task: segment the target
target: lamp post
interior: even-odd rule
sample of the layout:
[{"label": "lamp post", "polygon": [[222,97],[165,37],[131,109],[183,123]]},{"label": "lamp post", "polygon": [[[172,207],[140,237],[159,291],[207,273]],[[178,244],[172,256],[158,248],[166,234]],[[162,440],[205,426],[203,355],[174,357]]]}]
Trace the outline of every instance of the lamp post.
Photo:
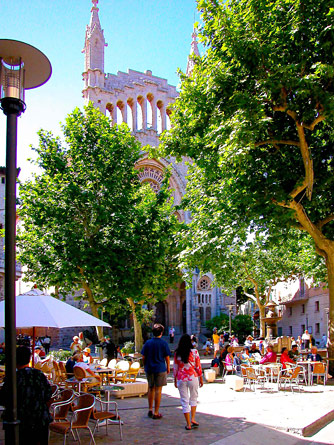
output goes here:
[{"label": "lamp post", "polygon": [[232,316],[234,304],[230,304],[226,306],[229,310],[229,331],[230,337],[232,333],[231,332],[231,326]]},{"label": "lamp post", "polygon": [[17,405],[16,370],[16,321],[15,298],[15,272],[16,268],[15,253],[16,223],[16,175],[17,169],[16,165],[17,149],[17,118],[25,109],[24,97],[25,89],[35,88],[45,83],[51,77],[51,64],[45,55],[35,48],[25,43],[13,40],[0,39],[0,100],[1,108],[7,117],[6,168],[5,217],[5,337],[6,351],[5,355],[6,373],[6,379],[8,387],[8,395],[4,419],[5,439],[6,444],[18,444],[19,436],[18,432]]}]

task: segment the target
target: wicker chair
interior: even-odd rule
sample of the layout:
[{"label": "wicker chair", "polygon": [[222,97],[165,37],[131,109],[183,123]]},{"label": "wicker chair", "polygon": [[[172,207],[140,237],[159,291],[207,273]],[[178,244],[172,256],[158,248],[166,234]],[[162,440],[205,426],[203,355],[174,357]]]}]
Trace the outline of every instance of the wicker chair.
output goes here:
[{"label": "wicker chair", "polygon": [[74,439],[80,442],[79,433],[79,429],[88,429],[91,437],[91,441],[95,444],[94,436],[88,424],[92,412],[94,408],[95,403],[95,399],[94,395],[90,394],[81,394],[74,399],[73,415],[70,421],[66,420],[66,421],[59,422],[53,421],[55,422],[50,423],[49,428],[50,431],[55,433],[64,435],[64,445],[66,444],[66,440],[68,433],[71,433]]},{"label": "wicker chair", "polygon": [[96,397],[96,406],[101,409],[94,409],[91,414],[91,420],[95,422],[95,426],[93,432],[93,436],[96,430],[101,422],[105,421],[106,431],[106,435],[108,435],[108,421],[112,419],[112,424],[120,425],[119,426],[120,439],[123,440],[122,426],[122,422],[118,413],[118,406],[116,402],[112,401],[103,401]]},{"label": "wicker chair", "polygon": [[318,380],[321,377],[323,377],[323,382],[324,386],[326,384],[327,374],[326,366],[324,363],[320,362],[317,362],[312,365],[313,370],[312,368],[310,378],[311,385],[313,385],[313,378],[316,377],[317,377]]},{"label": "wicker chair", "polygon": [[69,389],[63,389],[53,400],[50,406],[50,410],[54,421],[59,421],[66,420],[74,398],[74,394],[73,390]]},{"label": "wicker chair", "polygon": [[284,390],[287,383],[289,384],[292,392],[293,392],[293,384],[297,385],[299,391],[300,393],[299,380],[299,376],[301,368],[300,366],[296,366],[292,371],[291,373],[286,373],[285,370],[281,370],[278,383],[279,389],[281,389],[283,383],[284,385]]}]

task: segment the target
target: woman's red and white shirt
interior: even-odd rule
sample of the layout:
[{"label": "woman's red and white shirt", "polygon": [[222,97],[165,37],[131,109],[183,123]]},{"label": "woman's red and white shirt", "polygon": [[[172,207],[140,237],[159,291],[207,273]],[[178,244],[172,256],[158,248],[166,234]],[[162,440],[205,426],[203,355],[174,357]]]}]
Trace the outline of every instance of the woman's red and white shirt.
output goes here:
[{"label": "woman's red and white shirt", "polygon": [[186,381],[191,381],[198,377],[202,375],[202,371],[199,354],[196,349],[191,349],[189,356],[188,363],[184,363],[181,358],[174,355],[174,360],[173,373],[175,379],[175,376],[177,380]]}]

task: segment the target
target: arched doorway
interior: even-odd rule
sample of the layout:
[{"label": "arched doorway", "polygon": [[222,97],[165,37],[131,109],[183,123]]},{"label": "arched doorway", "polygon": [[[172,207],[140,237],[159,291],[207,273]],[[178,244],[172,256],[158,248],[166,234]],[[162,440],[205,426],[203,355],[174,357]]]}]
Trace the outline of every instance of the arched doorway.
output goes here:
[{"label": "arched doorway", "polygon": [[[165,306],[166,305],[162,302],[158,302],[155,306],[156,307],[155,316],[155,323],[159,323],[163,325],[165,327],[165,331],[166,331],[168,327],[166,325]],[[165,332],[165,335],[169,334],[167,333]]]}]

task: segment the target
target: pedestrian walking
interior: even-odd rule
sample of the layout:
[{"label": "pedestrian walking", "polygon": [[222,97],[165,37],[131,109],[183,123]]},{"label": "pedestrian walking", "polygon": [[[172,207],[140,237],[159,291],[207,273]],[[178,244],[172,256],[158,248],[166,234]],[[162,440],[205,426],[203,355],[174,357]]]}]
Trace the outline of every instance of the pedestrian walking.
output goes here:
[{"label": "pedestrian walking", "polygon": [[[146,342],[143,347],[141,353],[143,357],[144,367],[147,378],[149,388],[148,391],[148,401],[149,407],[148,416],[154,419],[160,419],[164,416],[159,412],[161,397],[162,387],[167,385],[167,375],[170,371],[170,355],[171,355],[169,347],[166,341],[162,340],[164,328],[161,324],[154,324],[152,332],[154,337]],[[154,405],[154,412],[153,409],[153,403]]]},{"label": "pedestrian walking", "polygon": [[188,334],[184,334],[180,340],[174,356],[174,364],[173,368],[174,384],[179,390],[182,408],[183,413],[187,423],[184,429],[189,430],[199,427],[199,424],[196,420],[196,412],[198,393],[198,386],[203,387],[203,379],[200,358],[197,350],[193,348],[190,336]]}]

